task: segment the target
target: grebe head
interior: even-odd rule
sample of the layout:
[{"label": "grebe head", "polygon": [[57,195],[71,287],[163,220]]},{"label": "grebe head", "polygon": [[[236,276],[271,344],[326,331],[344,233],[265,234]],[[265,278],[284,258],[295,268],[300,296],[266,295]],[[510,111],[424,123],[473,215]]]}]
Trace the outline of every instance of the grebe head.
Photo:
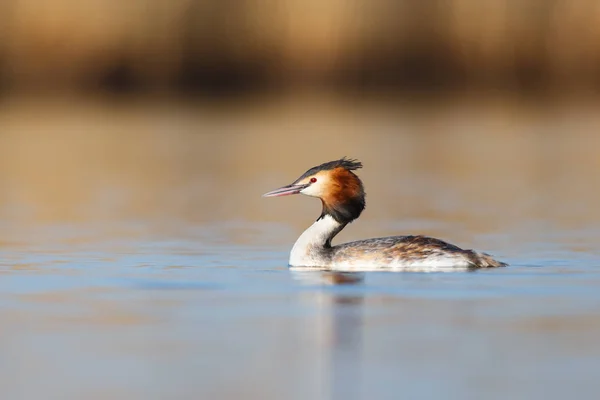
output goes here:
[{"label": "grebe head", "polygon": [[280,197],[300,193],[308,196],[320,198],[323,205],[323,210],[319,220],[328,214],[341,223],[347,223],[359,217],[365,206],[365,195],[362,182],[352,171],[363,167],[358,160],[343,158],[338,160],[328,162],[312,168],[307,171],[291,184],[264,194],[263,197]]}]

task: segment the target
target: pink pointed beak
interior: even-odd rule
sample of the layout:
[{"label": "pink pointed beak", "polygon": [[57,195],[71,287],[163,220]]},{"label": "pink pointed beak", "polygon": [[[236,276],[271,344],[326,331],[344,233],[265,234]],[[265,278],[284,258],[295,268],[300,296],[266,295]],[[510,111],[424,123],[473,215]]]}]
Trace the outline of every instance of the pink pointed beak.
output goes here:
[{"label": "pink pointed beak", "polygon": [[262,197],[278,197],[291,195],[298,194],[302,190],[308,186],[308,184],[304,184],[300,185],[291,184],[277,189],[269,192],[262,195]]}]

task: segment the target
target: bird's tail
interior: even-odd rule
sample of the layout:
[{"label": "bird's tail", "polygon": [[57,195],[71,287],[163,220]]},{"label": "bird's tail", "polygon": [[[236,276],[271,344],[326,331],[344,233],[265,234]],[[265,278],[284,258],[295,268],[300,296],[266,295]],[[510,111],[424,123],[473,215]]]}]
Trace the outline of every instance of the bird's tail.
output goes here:
[{"label": "bird's tail", "polygon": [[472,260],[475,267],[479,268],[483,268],[504,267],[509,265],[503,262],[498,261],[493,258],[489,254],[472,251]]}]

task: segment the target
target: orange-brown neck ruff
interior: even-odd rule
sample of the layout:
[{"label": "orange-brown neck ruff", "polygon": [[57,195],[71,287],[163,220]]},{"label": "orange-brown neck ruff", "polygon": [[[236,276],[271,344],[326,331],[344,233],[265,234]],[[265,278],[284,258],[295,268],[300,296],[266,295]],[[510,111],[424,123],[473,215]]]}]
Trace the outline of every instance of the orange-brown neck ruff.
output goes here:
[{"label": "orange-brown neck ruff", "polygon": [[350,171],[342,167],[339,167],[332,170],[330,175],[331,183],[326,194],[321,198],[323,206],[323,210],[319,219],[323,218],[326,215],[331,215],[338,223],[346,224],[359,217],[365,206],[365,195],[362,183],[358,177]]}]

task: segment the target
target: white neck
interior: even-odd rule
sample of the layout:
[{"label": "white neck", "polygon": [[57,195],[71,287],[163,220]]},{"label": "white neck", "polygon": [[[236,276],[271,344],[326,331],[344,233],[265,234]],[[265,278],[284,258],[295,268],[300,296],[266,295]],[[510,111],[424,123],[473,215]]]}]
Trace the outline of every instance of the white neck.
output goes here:
[{"label": "white neck", "polygon": [[329,215],[325,215],[304,231],[293,246],[290,256],[289,266],[323,266],[323,249],[330,247],[330,243],[333,237],[339,233],[346,225],[339,222]]}]

